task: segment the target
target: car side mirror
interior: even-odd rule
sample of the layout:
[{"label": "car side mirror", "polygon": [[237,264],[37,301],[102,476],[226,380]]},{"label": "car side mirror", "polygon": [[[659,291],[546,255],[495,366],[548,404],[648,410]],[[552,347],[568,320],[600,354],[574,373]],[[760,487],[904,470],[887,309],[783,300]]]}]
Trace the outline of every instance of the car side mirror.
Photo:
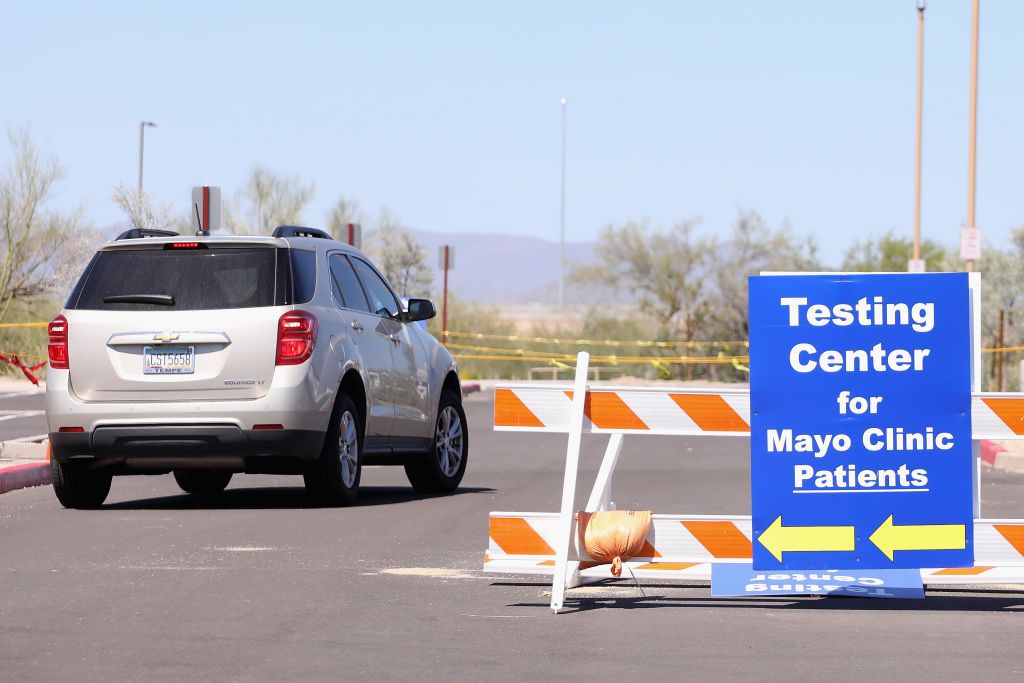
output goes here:
[{"label": "car side mirror", "polygon": [[432,301],[428,299],[409,298],[406,311],[401,314],[401,320],[404,322],[413,322],[427,320],[436,317],[436,310]]}]

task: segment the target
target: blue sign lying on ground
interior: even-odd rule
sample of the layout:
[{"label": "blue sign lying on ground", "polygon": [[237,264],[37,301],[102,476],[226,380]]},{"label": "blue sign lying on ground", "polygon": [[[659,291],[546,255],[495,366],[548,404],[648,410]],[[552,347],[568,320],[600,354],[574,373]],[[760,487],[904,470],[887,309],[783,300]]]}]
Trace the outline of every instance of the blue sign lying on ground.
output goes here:
[{"label": "blue sign lying on ground", "polygon": [[951,567],[973,566],[973,517],[970,393],[970,303],[967,273],[895,274],[762,276],[750,278],[751,450],[753,533],[753,566],[761,570],[789,569]]},{"label": "blue sign lying on ground", "polygon": [[794,572],[766,572],[754,570],[751,564],[735,564],[717,563],[712,565],[712,582],[711,587],[713,596],[755,596],[808,594],[882,598],[924,599],[924,590],[919,570],[913,569],[845,570],[817,570]]}]

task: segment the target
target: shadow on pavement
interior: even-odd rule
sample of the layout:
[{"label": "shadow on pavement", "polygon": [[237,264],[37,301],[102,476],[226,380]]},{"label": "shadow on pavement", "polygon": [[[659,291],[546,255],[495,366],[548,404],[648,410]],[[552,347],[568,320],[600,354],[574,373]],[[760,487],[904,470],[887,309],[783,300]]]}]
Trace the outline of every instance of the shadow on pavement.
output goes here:
[{"label": "shadow on pavement", "polygon": [[[707,608],[777,610],[824,610],[878,612],[1015,612],[1024,614],[1024,590],[1001,589],[982,592],[977,589],[946,589],[926,594],[926,599],[918,600],[850,597],[800,596],[789,597],[777,596],[758,598],[739,597],[681,596],[651,595],[650,590],[659,586],[643,585],[649,595],[632,597],[620,596],[576,598],[566,597],[562,614],[568,614],[607,609]],[[513,603],[509,607],[549,608],[549,602]],[[685,590],[685,587],[672,586],[672,588]],[[536,585],[528,583],[516,585]]]},{"label": "shadow on pavement", "polygon": [[[271,487],[229,488],[221,494],[211,497],[203,497],[186,494],[117,502],[104,505],[102,509],[120,510],[217,509],[313,509],[329,507],[318,503],[308,495],[303,487]],[[436,495],[418,493],[409,487],[391,486],[361,486],[358,497],[353,507],[364,507],[397,504],[420,500],[479,493],[493,493],[495,489],[484,487],[461,487],[452,494]]]}]

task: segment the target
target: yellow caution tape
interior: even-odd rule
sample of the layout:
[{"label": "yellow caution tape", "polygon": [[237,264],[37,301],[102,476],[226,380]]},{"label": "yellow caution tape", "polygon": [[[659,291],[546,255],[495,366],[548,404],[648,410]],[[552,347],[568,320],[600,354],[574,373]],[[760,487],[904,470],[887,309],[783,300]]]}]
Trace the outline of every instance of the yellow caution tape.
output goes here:
[{"label": "yellow caution tape", "polygon": [[5,356],[10,357],[16,356],[21,359],[46,359],[49,357],[45,355],[28,354],[17,352],[12,352],[0,351],[0,355],[1,354]]},{"label": "yellow caution tape", "polygon": [[[748,356],[702,357],[606,357],[592,356],[589,362],[615,365],[624,364],[680,365],[689,364],[731,364],[735,362],[748,362]],[[457,359],[478,360],[523,361],[543,362],[561,366],[559,360],[565,360],[546,355],[509,355],[487,354],[470,354],[456,353],[452,356]],[[575,360],[575,355],[567,360]]]},{"label": "yellow caution tape", "polygon": [[530,337],[514,335],[501,335],[453,331],[446,332],[448,337],[456,337],[485,340],[495,340],[537,343],[568,344],[594,346],[633,346],[663,348],[694,348],[700,346],[715,346],[740,345],[748,348],[748,341],[644,341],[575,339],[544,337]]}]

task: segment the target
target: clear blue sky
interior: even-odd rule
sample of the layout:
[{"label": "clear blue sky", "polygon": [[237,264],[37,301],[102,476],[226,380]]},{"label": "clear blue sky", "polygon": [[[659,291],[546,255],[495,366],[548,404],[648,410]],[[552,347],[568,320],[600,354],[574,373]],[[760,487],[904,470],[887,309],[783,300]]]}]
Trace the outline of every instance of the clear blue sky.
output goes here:
[{"label": "clear blue sky", "polygon": [[[314,181],[317,197],[305,221],[319,224],[342,193],[372,212],[385,205],[413,228],[452,232],[493,232],[558,237],[560,96],[569,97],[568,239],[588,240],[606,223],[647,217],[657,226],[700,214],[706,231],[725,232],[741,208],[758,210],[775,226],[788,218],[798,234],[813,235],[833,262],[856,236],[911,230],[916,30],[915,0],[649,3],[135,2],[6,2],[0,8],[0,60],[4,64],[0,122],[9,129],[29,125],[36,141],[67,165],[58,205],[84,204],[87,217],[99,227],[121,219],[109,197],[116,183],[136,183],[139,120],[159,122],[146,136],[146,188],[160,200],[177,202],[185,212],[191,185],[207,183],[233,194],[255,162]],[[1021,162],[1024,157],[1024,4],[1015,0],[982,0],[977,222],[989,244],[1004,244],[1010,229],[1024,223]],[[927,13],[923,233],[953,245],[966,213],[968,87],[970,0],[929,0]]]}]

